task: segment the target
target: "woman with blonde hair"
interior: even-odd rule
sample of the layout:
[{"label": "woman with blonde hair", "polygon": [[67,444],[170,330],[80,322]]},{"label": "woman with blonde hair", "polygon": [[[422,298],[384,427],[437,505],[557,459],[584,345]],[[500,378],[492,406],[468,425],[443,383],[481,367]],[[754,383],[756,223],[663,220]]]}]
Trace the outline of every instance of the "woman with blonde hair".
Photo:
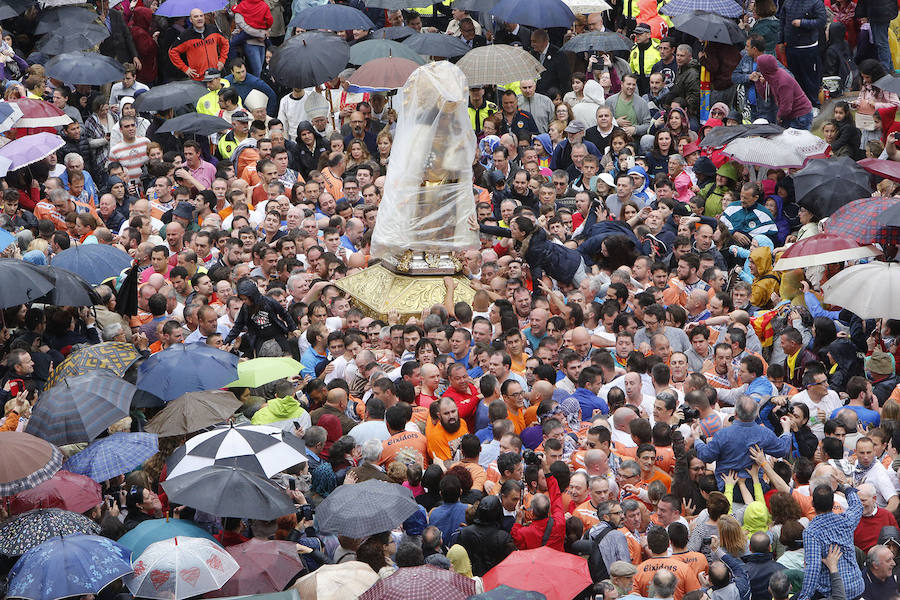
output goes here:
[{"label": "woman with blonde hair", "polygon": [[393,135],[385,129],[384,129],[377,135],[376,140],[378,155],[376,158],[377,162],[385,169],[388,164],[389,156],[392,148],[393,140]]},{"label": "woman with blonde hair", "polygon": [[719,535],[719,543],[724,550],[734,557],[739,558],[747,553],[748,542],[746,533],[736,518],[731,515],[722,515],[718,520],[717,524]]}]

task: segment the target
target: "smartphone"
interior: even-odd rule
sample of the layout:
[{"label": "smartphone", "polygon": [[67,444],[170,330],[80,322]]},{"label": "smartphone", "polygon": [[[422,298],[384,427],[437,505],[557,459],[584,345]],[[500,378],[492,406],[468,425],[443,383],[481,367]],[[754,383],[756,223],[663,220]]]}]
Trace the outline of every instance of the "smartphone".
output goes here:
[{"label": "smartphone", "polygon": [[633,156],[625,156],[624,161],[623,170],[627,170],[633,168],[635,165],[635,157]]},{"label": "smartphone", "polygon": [[289,488],[291,491],[295,491],[296,489],[296,483],[295,479],[291,478],[289,480]]},{"label": "smartphone", "polygon": [[10,381],[10,393],[12,397],[18,396],[24,389],[24,381],[20,379],[14,379]]},{"label": "smartphone", "polygon": [[109,497],[108,500],[109,507],[111,508],[113,507],[115,503],[115,499],[113,497]]}]

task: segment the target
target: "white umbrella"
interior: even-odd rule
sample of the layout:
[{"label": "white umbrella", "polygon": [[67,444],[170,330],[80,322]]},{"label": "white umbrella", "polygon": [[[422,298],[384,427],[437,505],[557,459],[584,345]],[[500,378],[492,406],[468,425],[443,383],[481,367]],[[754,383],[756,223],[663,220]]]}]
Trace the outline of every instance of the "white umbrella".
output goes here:
[{"label": "white umbrella", "polygon": [[219,589],[238,571],[239,566],[235,559],[221,547],[206,538],[177,537],[152,543],[133,563],[134,573],[125,577],[125,584],[135,597],[166,600],[181,600]]},{"label": "white umbrella", "polygon": [[367,590],[379,580],[378,575],[363,563],[356,561],[349,561],[339,564],[325,565],[301,578],[294,584],[293,589],[299,591],[301,596],[305,600],[354,600]]},{"label": "white umbrella", "polygon": [[745,137],[736,139],[728,143],[723,150],[724,154],[743,164],[767,168],[802,168],[809,159],[823,154],[829,146],[827,142],[807,131],[790,128],[777,135],[770,137]]},{"label": "white umbrella", "polygon": [[851,311],[863,319],[900,319],[900,264],[877,261],[865,264],[852,266],[841,271],[823,284],[824,298],[825,302]]},{"label": "white umbrella", "polygon": [[574,14],[588,14],[610,10],[611,6],[604,0],[564,0],[565,4],[567,4]]},{"label": "white umbrella", "polygon": [[196,435],[175,451],[167,462],[168,470],[167,478],[172,478],[213,465],[236,466],[267,478],[290,467],[306,461],[305,448],[301,440],[289,432],[270,426],[243,425],[221,427]]}]

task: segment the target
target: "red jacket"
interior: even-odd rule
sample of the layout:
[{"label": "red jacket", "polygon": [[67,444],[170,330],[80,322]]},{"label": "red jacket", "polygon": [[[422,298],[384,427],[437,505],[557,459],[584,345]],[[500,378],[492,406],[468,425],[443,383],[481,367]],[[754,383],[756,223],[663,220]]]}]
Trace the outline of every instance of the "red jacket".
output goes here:
[{"label": "red jacket", "polygon": [[[218,63],[226,63],[229,47],[229,42],[214,25],[206,25],[202,33],[197,32],[192,26],[185,30],[178,38],[175,44],[168,50],[168,56],[175,67],[185,73],[190,67],[197,72],[196,80],[201,80],[207,69],[218,69]],[[182,59],[182,53],[185,57],[186,61]]]},{"label": "red jacket", "polygon": [[[550,514],[553,520],[553,527],[547,541],[546,546],[562,552],[564,548],[566,522],[560,490],[555,477],[547,477],[548,494],[550,499]],[[516,545],[519,550],[535,549],[544,545],[542,542],[546,527],[549,519],[541,519],[524,526],[518,523],[514,524],[511,531],[511,535]]]},{"label": "red jacket", "polygon": [[466,422],[469,431],[475,431],[474,425],[475,415],[479,400],[479,394],[477,389],[473,384],[469,383],[467,393],[460,393],[451,386],[444,392],[443,397],[449,397],[456,403],[460,419]]}]

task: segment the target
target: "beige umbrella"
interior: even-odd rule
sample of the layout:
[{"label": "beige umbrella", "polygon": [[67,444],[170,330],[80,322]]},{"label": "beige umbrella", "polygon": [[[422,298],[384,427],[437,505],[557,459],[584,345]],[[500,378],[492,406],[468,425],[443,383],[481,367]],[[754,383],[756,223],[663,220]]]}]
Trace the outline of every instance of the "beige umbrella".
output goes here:
[{"label": "beige umbrella", "polygon": [[222,422],[228,419],[242,404],[231,392],[219,390],[189,392],[168,403],[165,408],[161,411],[148,422],[145,430],[163,437],[188,434]]},{"label": "beige umbrella", "polygon": [[292,588],[298,591],[304,600],[354,600],[367,590],[379,580],[379,576],[367,564],[357,561],[349,561],[342,563],[323,566],[298,580]]},{"label": "beige umbrella", "polygon": [[525,79],[536,79],[545,68],[532,56],[521,48],[500,44],[480,47],[470,51],[458,61],[457,66],[465,73],[469,86],[501,85],[508,84]]},{"label": "beige umbrella", "polygon": [[574,14],[588,14],[610,10],[611,6],[604,0],[564,0]]}]

